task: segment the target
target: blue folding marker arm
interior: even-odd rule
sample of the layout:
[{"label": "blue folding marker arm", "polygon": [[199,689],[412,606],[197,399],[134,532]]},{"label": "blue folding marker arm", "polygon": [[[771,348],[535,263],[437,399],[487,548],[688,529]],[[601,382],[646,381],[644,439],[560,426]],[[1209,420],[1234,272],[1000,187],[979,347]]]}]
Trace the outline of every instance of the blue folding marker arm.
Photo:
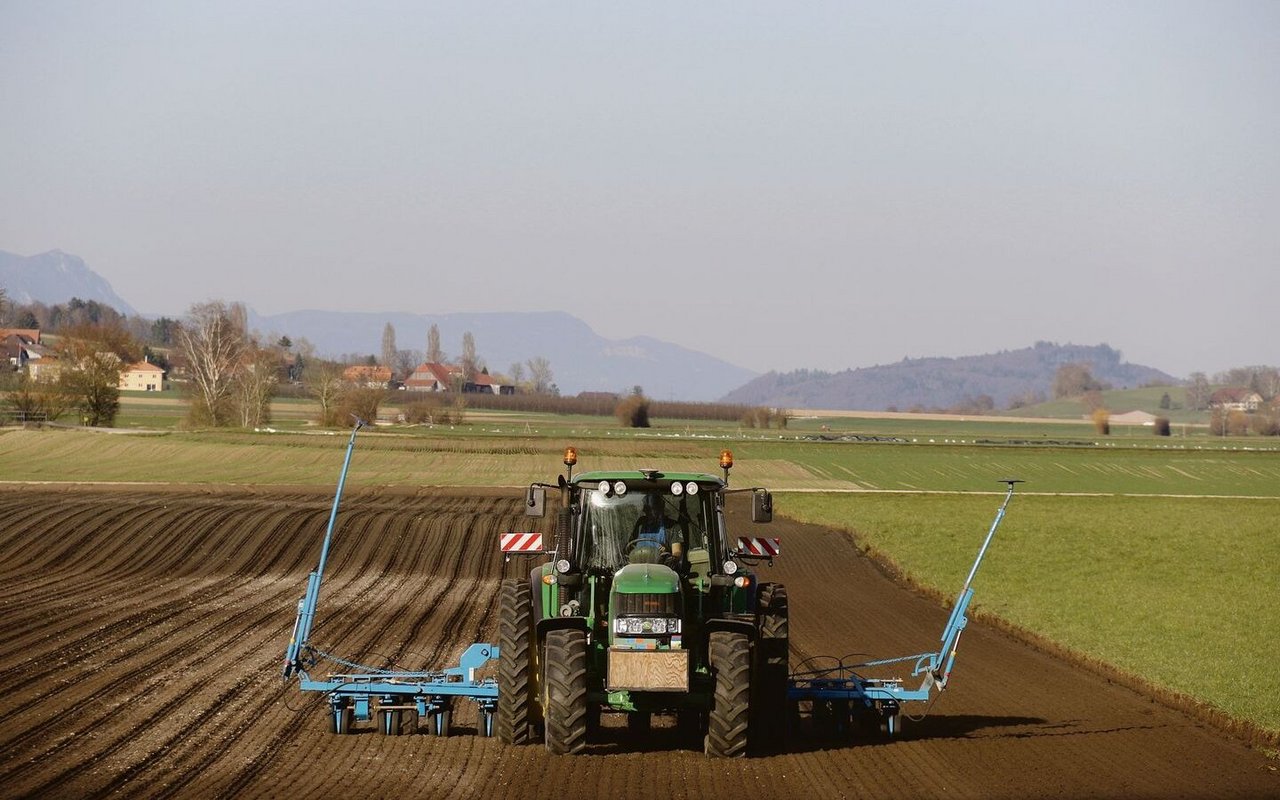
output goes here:
[{"label": "blue folding marker arm", "polygon": [[[899,707],[904,703],[929,701],[935,687],[939,693],[946,688],[955,661],[959,640],[968,622],[967,611],[973,596],[972,584],[1014,493],[1015,485],[1024,481],[1006,478],[1007,492],[973,564],[941,635],[941,645],[937,651],[847,665],[839,663],[836,667],[795,674],[789,678],[788,699],[794,703],[809,701],[821,704],[840,703],[878,713],[885,718],[889,735],[897,733]],[[925,675],[919,686],[913,689],[905,687],[901,678],[864,678],[855,670],[914,661],[912,676]]]},{"label": "blue folding marker arm", "polygon": [[[309,640],[342,495],[357,434],[365,423],[358,420],[349,440],[316,570],[309,574],[305,594],[300,600],[283,667],[284,680],[299,675],[301,690],[323,692],[329,695],[333,731],[347,733],[352,719],[372,719],[374,705],[381,714],[384,733],[397,732],[402,710],[413,709],[428,719],[436,734],[448,733],[452,699],[460,697],[468,698],[478,703],[481,735],[492,735],[498,695],[497,682],[492,678],[479,678],[476,673],[490,661],[498,659],[499,649],[496,644],[474,643],[463,654],[459,666],[437,671],[389,671],[365,667],[322,653],[311,646]],[[313,680],[307,671],[323,656],[361,671],[330,675],[327,680]]]},{"label": "blue folding marker arm", "polygon": [[329,518],[317,569],[309,574],[306,592],[298,604],[297,615],[284,661],[283,676],[286,680],[303,668],[301,657],[310,635],[324,572],[347,474],[357,435],[365,423],[357,419],[348,444]]}]

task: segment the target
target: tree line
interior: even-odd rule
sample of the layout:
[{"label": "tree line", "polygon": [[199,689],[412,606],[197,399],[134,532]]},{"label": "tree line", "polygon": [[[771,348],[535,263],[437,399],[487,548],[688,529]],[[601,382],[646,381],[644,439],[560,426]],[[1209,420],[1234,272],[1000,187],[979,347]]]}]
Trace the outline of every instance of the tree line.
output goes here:
[{"label": "tree line", "polygon": [[74,412],[84,425],[111,426],[119,410],[119,381],[125,366],[146,358],[160,363],[165,360],[136,334],[150,334],[153,323],[137,318],[127,318],[108,305],[74,298],[65,304],[48,305],[40,303],[16,305],[10,303],[6,291],[0,286],[0,327],[24,329],[57,329],[56,341],[44,346],[44,351],[57,360],[59,367],[34,378],[29,371],[7,370],[0,374],[0,387],[8,411],[22,420],[56,421]]},{"label": "tree line", "polygon": [[[319,405],[318,423],[327,426],[343,424],[353,416],[372,421],[389,395],[386,388],[345,379],[346,367],[358,364],[387,366],[394,383],[406,379],[425,358],[434,363],[446,363],[438,328],[432,324],[424,351],[396,349],[394,328],[388,324],[382,340],[382,364],[373,355],[322,359],[308,340],[250,331],[244,305],[216,300],[192,305],[184,319],[128,317],[97,301],[73,299],[64,304],[11,304],[0,286],[0,327],[41,330],[41,350],[55,357],[60,367],[37,379],[25,371],[9,371],[0,376],[0,390],[8,408],[23,419],[57,421],[75,410],[86,425],[112,426],[119,412],[119,381],[127,365],[145,359],[169,373],[188,405],[185,424],[191,427],[260,427],[271,423],[271,398],[284,394],[312,397]],[[464,386],[489,373],[470,331],[463,336],[457,387],[449,400],[415,394],[405,415],[415,421],[460,421],[467,401],[457,398]],[[541,357],[512,365],[507,374],[491,376],[530,394],[558,394],[549,360]]]}]

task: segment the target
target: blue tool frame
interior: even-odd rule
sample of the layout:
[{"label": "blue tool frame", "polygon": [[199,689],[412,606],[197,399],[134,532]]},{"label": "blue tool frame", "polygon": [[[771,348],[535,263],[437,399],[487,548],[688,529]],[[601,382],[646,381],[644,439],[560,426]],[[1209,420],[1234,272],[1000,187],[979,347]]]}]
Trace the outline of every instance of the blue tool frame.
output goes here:
[{"label": "blue tool frame", "polygon": [[[1006,493],[954,605],[941,636],[941,645],[937,651],[847,665],[841,662],[834,667],[796,673],[789,677],[787,695],[793,708],[798,709],[799,703],[808,702],[811,709],[830,708],[831,704],[839,704],[842,712],[874,714],[882,718],[885,731],[892,737],[900,732],[900,710],[903,703],[929,701],[938,692],[945,690],[953,668],[960,638],[968,622],[967,611],[973,596],[972,584],[1013,495],[1018,479],[1004,479]],[[859,675],[855,670],[914,661],[912,677],[924,676],[917,688],[907,688],[901,678],[869,678]]]},{"label": "blue tool frame", "polygon": [[[335,733],[348,733],[354,720],[369,721],[377,713],[381,715],[379,727],[386,735],[400,732],[404,712],[412,710],[428,721],[428,730],[442,736],[449,732],[453,700],[462,697],[478,703],[480,735],[493,736],[499,689],[494,677],[478,677],[476,673],[500,655],[498,644],[474,643],[465,650],[457,667],[419,672],[382,670],[349,662],[317,650],[308,643],[356,436],[365,423],[358,419],[349,440],[316,570],[309,574],[305,595],[298,601],[297,614],[284,661],[283,676],[286,681],[297,674],[301,691],[323,692],[329,696],[331,728]],[[937,651],[847,665],[841,661],[834,667],[790,674],[786,695],[793,709],[809,702],[812,715],[824,709],[852,720],[852,715],[878,715],[883,729],[891,736],[899,734],[902,704],[928,701],[947,686],[955,662],[959,641],[968,622],[967,611],[973,596],[972,584],[1020,480],[1006,478],[1007,491],[948,618]],[[867,678],[855,670],[914,661],[912,677],[924,676],[918,686],[909,689],[901,678]],[[328,675],[326,680],[313,679],[308,672],[323,656],[358,671]]]},{"label": "blue tool frame", "polygon": [[[479,705],[479,726],[481,735],[492,736],[499,689],[495,678],[477,678],[477,671],[499,656],[499,646],[489,643],[474,643],[465,650],[458,666],[435,671],[393,671],[370,668],[324,654],[309,645],[309,640],[342,495],[357,435],[365,423],[357,419],[347,448],[316,570],[309,574],[306,591],[298,603],[297,614],[284,660],[283,677],[286,681],[297,674],[301,690],[329,694],[332,731],[347,734],[353,719],[365,721],[372,719],[375,707],[382,716],[380,728],[387,735],[399,732],[403,711],[412,710],[429,721],[429,729],[440,736],[448,734],[453,699],[466,697]],[[307,670],[326,657],[362,671],[342,674],[330,674],[327,680],[314,680]]]}]

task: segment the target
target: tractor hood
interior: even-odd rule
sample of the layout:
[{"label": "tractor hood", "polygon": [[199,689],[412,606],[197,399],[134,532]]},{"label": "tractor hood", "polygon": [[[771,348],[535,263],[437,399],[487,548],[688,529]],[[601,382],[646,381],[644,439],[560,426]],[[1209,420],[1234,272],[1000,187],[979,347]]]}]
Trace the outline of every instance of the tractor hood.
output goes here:
[{"label": "tractor hood", "polygon": [[612,584],[612,591],[621,594],[665,594],[679,592],[679,577],[675,571],[661,564],[629,564],[621,568],[615,573]]}]

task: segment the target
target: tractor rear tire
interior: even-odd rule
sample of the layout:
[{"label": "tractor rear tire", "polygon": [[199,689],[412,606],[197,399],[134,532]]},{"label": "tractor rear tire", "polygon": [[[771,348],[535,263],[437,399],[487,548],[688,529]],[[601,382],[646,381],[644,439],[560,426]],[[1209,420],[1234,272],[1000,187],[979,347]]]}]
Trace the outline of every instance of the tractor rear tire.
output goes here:
[{"label": "tractor rear tire", "polygon": [[546,748],[550,753],[559,755],[579,753],[586,747],[588,720],[587,697],[587,661],[586,632],[579,629],[560,629],[547,632],[546,639],[544,683],[545,699],[544,705],[545,739]]},{"label": "tractor rear tire", "polygon": [[704,752],[711,757],[738,758],[746,754],[750,714],[751,678],[751,656],[748,638],[745,634],[725,631],[715,631],[710,634],[709,655],[710,665],[715,676],[713,703],[709,716],[707,735],[704,740]]},{"label": "tractor rear tire", "polygon": [[507,744],[527,744],[531,738],[531,707],[533,703],[533,687],[531,657],[531,645],[533,634],[532,590],[528,581],[516,579],[502,581],[500,593],[499,647],[497,729],[498,739]]},{"label": "tractor rear tire", "polygon": [[757,644],[753,682],[752,713],[753,747],[765,752],[783,751],[786,747],[788,727],[787,710],[788,706],[787,689],[789,674],[789,609],[786,588],[781,584],[768,583],[761,586],[758,603],[759,638]]}]

